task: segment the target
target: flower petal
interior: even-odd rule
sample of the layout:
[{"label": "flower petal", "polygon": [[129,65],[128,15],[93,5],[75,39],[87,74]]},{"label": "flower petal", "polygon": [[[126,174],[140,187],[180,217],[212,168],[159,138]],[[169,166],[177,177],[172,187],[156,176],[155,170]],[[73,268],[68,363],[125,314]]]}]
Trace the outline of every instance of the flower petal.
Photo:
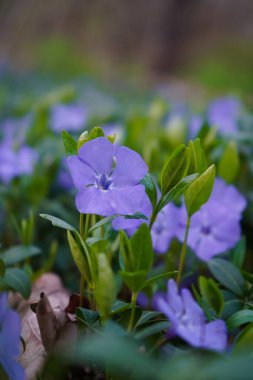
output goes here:
[{"label": "flower petal", "polygon": [[116,162],[116,166],[114,171],[112,177],[116,186],[127,186],[134,185],[138,184],[143,177],[144,177],[148,170],[148,168],[146,164],[139,154],[132,150],[124,146],[117,148],[115,154]]},{"label": "flower petal", "polygon": [[8,376],[10,380],[25,380],[25,372],[23,368],[21,366],[15,359],[10,357],[6,355],[1,355],[0,362],[1,363],[4,370]]},{"label": "flower petal", "polygon": [[99,137],[84,144],[80,149],[78,153],[78,157],[85,163],[89,166],[98,174],[107,173],[105,174],[110,174],[112,170],[113,162],[114,150],[114,146],[110,143],[108,139],[104,137]]},{"label": "flower petal", "polygon": [[139,211],[140,204],[145,196],[147,197],[144,186],[140,184],[140,185],[124,187],[120,188],[113,188],[111,191],[112,198],[111,199],[111,205],[115,212],[113,213],[117,214],[117,213],[125,215],[131,215]]},{"label": "flower petal", "polygon": [[217,351],[224,351],[226,347],[227,341],[227,331],[225,322],[222,320],[217,320],[206,324],[205,335],[204,346],[205,348]]},{"label": "flower petal", "polygon": [[72,156],[68,157],[67,162],[68,167],[75,186],[77,189],[81,190],[86,186],[90,184],[95,183],[95,173],[93,169],[92,169],[78,158],[78,156]]},{"label": "flower petal", "polygon": [[110,216],[115,214],[114,208],[112,206],[112,191],[103,191],[95,187],[85,188],[78,192],[76,196],[76,206],[79,212],[85,214],[94,214],[102,216]]}]

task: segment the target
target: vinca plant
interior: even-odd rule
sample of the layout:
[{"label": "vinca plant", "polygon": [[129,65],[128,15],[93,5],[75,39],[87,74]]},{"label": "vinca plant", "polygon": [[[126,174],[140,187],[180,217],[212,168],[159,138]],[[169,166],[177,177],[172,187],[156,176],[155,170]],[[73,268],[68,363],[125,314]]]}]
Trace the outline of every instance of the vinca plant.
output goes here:
[{"label": "vinca plant", "polygon": [[253,139],[250,133],[253,119],[238,99],[231,97],[215,99],[199,114],[170,107],[164,99],[141,100],[138,111],[132,111],[131,102],[113,110],[103,106],[100,96],[96,105],[88,103],[88,97],[73,87],[39,93],[18,106],[6,98],[1,100],[10,115],[1,115],[0,168],[1,213],[0,292],[0,379],[7,380],[159,379],[186,380],[193,376],[197,379],[250,379],[252,371],[253,323],[252,212],[252,193],[251,186]]}]

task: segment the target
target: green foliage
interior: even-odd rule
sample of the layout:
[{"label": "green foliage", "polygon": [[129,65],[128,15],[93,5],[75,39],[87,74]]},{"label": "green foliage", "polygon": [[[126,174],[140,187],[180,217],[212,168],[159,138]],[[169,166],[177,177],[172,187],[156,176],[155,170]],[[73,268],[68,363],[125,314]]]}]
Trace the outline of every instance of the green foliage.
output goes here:
[{"label": "green foliage", "polygon": [[73,137],[67,132],[64,129],[62,132],[62,138],[65,151],[66,156],[77,155],[77,144]]},{"label": "green foliage", "polygon": [[223,178],[228,183],[233,183],[237,176],[240,168],[240,162],[237,147],[235,142],[234,141],[230,141],[228,145],[227,145],[219,162],[218,167],[218,175]]},{"label": "green foliage", "polygon": [[190,153],[189,149],[183,144],[178,146],[168,158],[163,167],[161,175],[161,187],[162,195],[166,194],[182,180],[185,176],[188,170],[190,163]]},{"label": "green foliage", "polygon": [[223,311],[224,307],[224,300],[222,296],[222,294],[216,283],[213,279],[209,278],[209,279],[203,276],[199,276],[199,285],[200,291],[204,304],[212,309],[215,313],[217,317],[220,317]]},{"label": "green foliage", "polygon": [[217,280],[228,289],[235,294],[241,297],[243,296],[245,289],[245,282],[238,268],[228,261],[219,258],[215,258],[208,262],[208,266],[211,272],[216,279]]},{"label": "green foliage", "polygon": [[102,318],[107,319],[111,312],[112,306],[116,298],[116,287],[115,283],[114,274],[111,268],[109,261],[104,253],[97,254],[97,272],[94,278],[95,294],[96,301],[98,305],[100,314]]},{"label": "green foliage", "polygon": [[190,217],[200,209],[202,205],[204,205],[208,200],[211,194],[215,178],[215,167],[216,166],[212,165],[198,177],[190,184],[185,193],[185,202],[187,210],[188,216]]},{"label": "green foliage", "polygon": [[31,291],[31,284],[28,276],[24,270],[17,268],[7,268],[5,271],[4,275],[0,280],[0,291],[2,290],[6,290],[11,289],[18,292],[26,299],[28,299],[30,295]]}]

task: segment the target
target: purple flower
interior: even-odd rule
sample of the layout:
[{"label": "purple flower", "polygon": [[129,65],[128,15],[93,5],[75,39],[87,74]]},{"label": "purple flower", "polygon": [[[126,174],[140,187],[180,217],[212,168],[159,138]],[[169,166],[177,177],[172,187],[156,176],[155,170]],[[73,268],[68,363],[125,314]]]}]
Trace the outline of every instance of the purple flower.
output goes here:
[{"label": "purple flower", "polygon": [[29,147],[25,146],[21,147],[18,151],[14,151],[11,145],[8,141],[3,141],[0,147],[0,158],[1,156],[0,165],[0,179],[3,183],[7,184],[15,177],[27,174],[29,175],[33,173],[33,168],[38,157],[38,156],[35,150]]},{"label": "purple flower", "polygon": [[100,137],[84,144],[80,149],[77,156],[73,155],[68,158],[68,165],[75,186],[78,190],[76,197],[76,206],[80,213],[91,214],[95,214],[103,216],[108,216],[116,214],[131,214],[135,213],[143,199],[146,195],[144,186],[140,182],[147,172],[147,166],[139,154],[124,146],[118,147],[112,144],[104,137]]},{"label": "purple flower", "polygon": [[196,138],[196,137],[200,131],[203,124],[203,118],[199,115],[193,115],[190,120],[189,122],[188,129],[188,135],[189,139],[193,139]]},{"label": "purple flower", "polygon": [[158,253],[165,253],[168,249],[171,241],[173,237],[177,236],[177,231],[176,231],[179,220],[179,209],[172,203],[167,204],[160,212],[157,217],[155,222],[152,227],[151,231],[153,246],[154,250]]},{"label": "purple flower", "polygon": [[21,118],[17,119],[12,118],[6,119],[2,122],[1,127],[2,137],[4,142],[7,143],[14,145],[16,144],[20,146],[21,145],[25,143],[25,141],[28,130],[31,126],[33,119],[33,114],[30,113],[25,116]]},{"label": "purple flower", "polygon": [[3,292],[0,296],[0,363],[6,373],[11,380],[21,380],[25,379],[25,374],[24,370],[16,360],[19,355],[20,347],[20,329],[21,331],[20,320],[18,314],[12,310],[9,309],[7,303],[7,294]]},{"label": "purple flower", "polygon": [[227,336],[226,326],[224,320],[216,320],[212,322],[207,322],[203,311],[196,301],[193,298],[191,292],[187,289],[182,289],[180,295],[179,293],[175,281],[172,279],[168,281],[168,288],[166,297],[157,296],[156,301],[156,307],[168,317],[171,323],[171,327],[169,331],[169,336],[177,335],[180,337],[193,347],[213,350],[218,351],[222,351],[226,348]]},{"label": "purple flower", "polygon": [[72,103],[74,104],[58,104],[54,105],[51,109],[50,125],[53,131],[58,133],[63,130],[77,132],[82,130],[86,122],[87,118],[87,112],[83,105]]},{"label": "purple flower", "polygon": [[[177,231],[179,220],[179,209],[172,203],[170,203],[162,209],[158,215],[155,222],[152,227],[151,230],[152,241],[154,250],[158,253],[166,253],[169,247],[172,238],[177,236]],[[148,223],[150,220],[136,219],[127,219],[123,217],[118,217],[112,221],[112,225],[115,230],[125,230],[128,235],[132,236],[142,223]],[[150,218],[152,211],[152,206],[150,201],[147,195],[142,201],[139,206],[135,212],[139,212]],[[160,193],[158,190],[158,195]]]},{"label": "purple flower", "polygon": [[105,136],[116,135],[115,143],[120,144],[123,142],[124,138],[124,131],[123,126],[118,123],[110,123],[102,125],[102,128],[105,134]]},{"label": "purple flower", "polygon": [[222,98],[219,98],[210,103],[207,110],[207,119],[210,124],[214,126],[218,127],[218,132],[223,135],[228,135],[235,134],[237,130],[237,126],[238,118],[240,114],[241,110],[241,104],[239,100],[233,97],[226,97]]},{"label": "purple flower", "polygon": [[[129,236],[132,236],[140,226],[140,225],[144,223],[148,223],[148,220],[142,219],[127,219],[122,216],[119,216],[112,221],[112,226],[115,230],[119,230],[121,229],[125,231]],[[148,219],[151,215],[152,211],[152,205],[147,195],[145,195],[136,209],[133,213],[133,214],[139,212],[146,216]]]},{"label": "purple flower", "polygon": [[[239,240],[241,236],[241,232],[240,221],[242,212],[246,206],[246,202],[244,198],[236,189],[233,185],[228,185],[221,179],[217,178],[215,181],[213,192],[207,203],[196,213],[192,216],[191,221],[187,244],[193,250],[200,259],[207,261],[217,255],[225,252],[229,249],[233,248]],[[185,205],[183,204],[180,210],[179,222],[177,236],[180,241],[183,242],[186,225],[187,215]]]}]

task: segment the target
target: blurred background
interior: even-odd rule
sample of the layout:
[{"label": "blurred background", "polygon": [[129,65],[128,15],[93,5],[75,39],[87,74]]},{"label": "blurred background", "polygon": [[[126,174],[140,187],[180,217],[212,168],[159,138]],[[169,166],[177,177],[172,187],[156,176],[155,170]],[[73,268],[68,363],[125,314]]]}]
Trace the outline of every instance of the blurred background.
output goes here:
[{"label": "blurred background", "polygon": [[202,96],[207,91],[213,95],[227,93],[244,96],[252,104],[253,72],[253,2],[249,0],[168,0],[53,0],[49,1],[19,0],[0,0],[0,56],[1,66],[7,64],[20,71],[37,70],[41,73],[48,72],[64,77],[85,74],[93,75],[109,84],[121,81],[146,88],[151,86],[173,97],[191,97]]}]

